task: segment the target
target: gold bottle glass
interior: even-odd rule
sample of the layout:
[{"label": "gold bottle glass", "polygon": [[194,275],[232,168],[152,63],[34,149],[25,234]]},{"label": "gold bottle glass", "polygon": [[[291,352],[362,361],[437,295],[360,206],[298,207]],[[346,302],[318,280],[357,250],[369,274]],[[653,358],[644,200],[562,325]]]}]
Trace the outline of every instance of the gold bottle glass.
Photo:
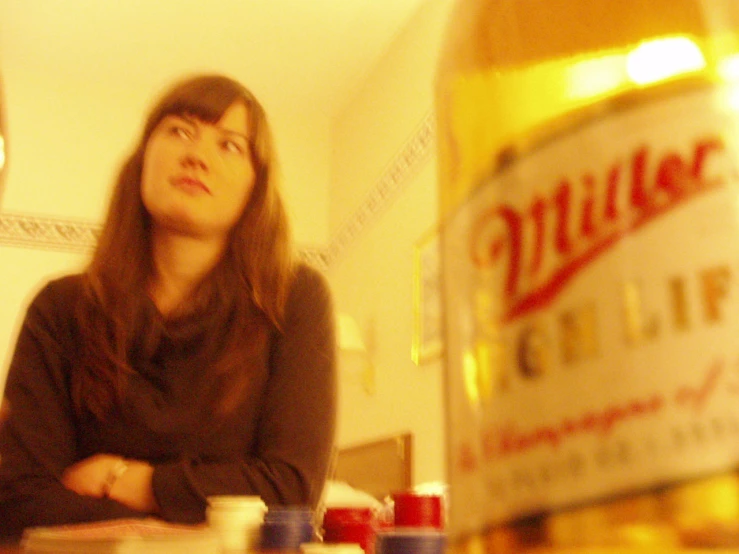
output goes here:
[{"label": "gold bottle glass", "polygon": [[453,10],[439,63],[436,87],[442,275],[446,358],[450,532],[454,543],[499,553],[530,549],[739,546],[739,401],[739,175],[739,3],[733,0],[460,0]]}]

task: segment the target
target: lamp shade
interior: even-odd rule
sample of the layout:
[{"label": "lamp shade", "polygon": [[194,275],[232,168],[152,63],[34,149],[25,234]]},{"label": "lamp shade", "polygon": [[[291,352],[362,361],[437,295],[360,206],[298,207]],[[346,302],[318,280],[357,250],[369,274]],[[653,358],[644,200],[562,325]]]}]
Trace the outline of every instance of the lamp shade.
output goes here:
[{"label": "lamp shade", "polygon": [[338,328],[339,348],[344,351],[365,352],[366,348],[361,332],[357,323],[354,318],[346,314],[338,314]]}]

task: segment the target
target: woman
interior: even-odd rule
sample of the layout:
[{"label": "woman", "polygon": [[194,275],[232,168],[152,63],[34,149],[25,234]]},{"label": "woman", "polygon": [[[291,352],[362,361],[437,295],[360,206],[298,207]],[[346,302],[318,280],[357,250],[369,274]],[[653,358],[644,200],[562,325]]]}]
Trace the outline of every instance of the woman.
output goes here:
[{"label": "woman", "polygon": [[177,522],[202,522],[209,494],[259,494],[267,504],[315,505],[320,495],[328,466],[335,422],[335,349],[332,305],[326,282],[316,271],[292,259],[285,212],[277,191],[271,138],[264,112],[255,98],[239,84],[222,76],[201,76],[176,85],[151,112],[137,148],[121,170],[97,248],[85,273],[51,281],[36,297],[26,313],[4,390],[11,411],[0,433],[0,535],[17,536],[25,527],[150,515]]}]

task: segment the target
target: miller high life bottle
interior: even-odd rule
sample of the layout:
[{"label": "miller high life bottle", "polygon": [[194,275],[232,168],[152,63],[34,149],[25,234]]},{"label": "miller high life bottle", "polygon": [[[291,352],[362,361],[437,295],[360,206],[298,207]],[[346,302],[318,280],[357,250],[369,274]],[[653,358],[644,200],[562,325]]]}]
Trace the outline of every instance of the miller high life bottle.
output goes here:
[{"label": "miller high life bottle", "polygon": [[739,545],[739,223],[739,0],[459,0],[451,16],[437,76],[440,220],[448,431],[449,529],[452,540],[483,536],[488,551],[520,551],[528,547],[649,546],[688,547]]}]

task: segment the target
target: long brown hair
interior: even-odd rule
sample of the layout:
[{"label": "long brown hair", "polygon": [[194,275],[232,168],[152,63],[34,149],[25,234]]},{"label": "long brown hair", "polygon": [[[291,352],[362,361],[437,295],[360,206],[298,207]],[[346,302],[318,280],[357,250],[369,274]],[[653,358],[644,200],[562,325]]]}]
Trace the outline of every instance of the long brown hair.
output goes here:
[{"label": "long brown hair", "polygon": [[[211,370],[228,377],[229,388],[219,398],[221,409],[232,407],[248,380],[248,359],[262,347],[270,328],[280,329],[294,268],[293,252],[286,212],[278,191],[275,156],[271,133],[264,110],[255,97],[240,83],[221,75],[205,75],[187,79],[172,87],[152,109],[136,148],[121,168],[95,252],[84,275],[85,293],[77,314],[84,350],[80,364],[72,376],[72,399],[77,411],[88,411],[98,418],[104,418],[114,404],[122,398],[128,374],[133,371],[128,354],[142,320],[141,316],[148,301],[147,285],[152,270],[151,247],[151,219],[142,202],[140,184],[144,155],[149,138],[160,121],[169,114],[185,114],[210,123],[216,123],[231,105],[240,101],[246,106],[250,148],[255,174],[254,186],[244,211],[231,232],[229,245],[221,261],[198,290],[197,304],[219,309],[226,298],[230,300],[234,320],[220,341],[223,346],[219,362]],[[251,341],[241,339],[245,336],[253,337]]]}]

